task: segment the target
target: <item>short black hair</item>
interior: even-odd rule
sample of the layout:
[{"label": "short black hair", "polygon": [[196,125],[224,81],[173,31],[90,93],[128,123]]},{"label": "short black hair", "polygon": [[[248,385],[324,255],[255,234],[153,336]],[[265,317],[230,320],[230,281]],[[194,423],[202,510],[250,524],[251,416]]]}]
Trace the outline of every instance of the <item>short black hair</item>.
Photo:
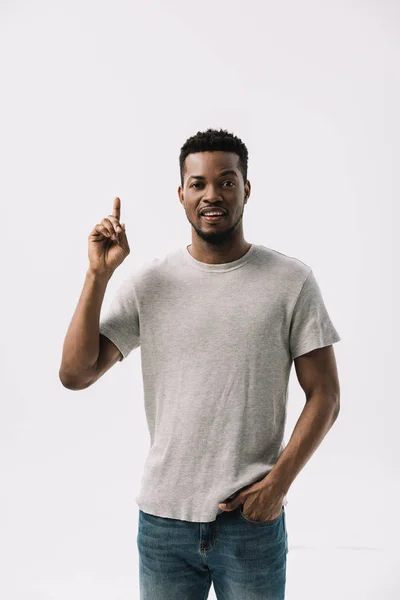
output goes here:
[{"label": "short black hair", "polygon": [[221,129],[218,130],[210,128],[203,132],[198,131],[195,135],[188,138],[181,148],[179,159],[181,186],[183,189],[184,173],[184,165],[186,157],[192,153],[211,151],[222,151],[235,153],[239,156],[238,167],[242,174],[244,183],[247,183],[248,156],[248,151],[246,146],[241,139],[225,130]]}]

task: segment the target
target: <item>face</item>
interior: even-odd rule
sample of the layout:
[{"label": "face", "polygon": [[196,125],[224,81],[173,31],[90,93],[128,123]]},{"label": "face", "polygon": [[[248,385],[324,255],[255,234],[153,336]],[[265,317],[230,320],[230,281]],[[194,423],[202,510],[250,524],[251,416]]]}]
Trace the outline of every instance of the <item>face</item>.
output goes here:
[{"label": "face", "polygon": [[[250,182],[244,183],[242,174],[238,167],[239,157],[236,153],[218,151],[212,152],[201,152],[190,154],[185,158],[184,187],[179,186],[178,191],[180,201],[184,208],[188,220],[199,237],[212,244],[221,244],[238,234],[238,228],[242,237],[242,218],[245,205],[250,194]],[[225,213],[219,220],[209,221],[201,215],[201,211],[206,208],[224,209]],[[227,169],[230,173],[224,173]]]}]

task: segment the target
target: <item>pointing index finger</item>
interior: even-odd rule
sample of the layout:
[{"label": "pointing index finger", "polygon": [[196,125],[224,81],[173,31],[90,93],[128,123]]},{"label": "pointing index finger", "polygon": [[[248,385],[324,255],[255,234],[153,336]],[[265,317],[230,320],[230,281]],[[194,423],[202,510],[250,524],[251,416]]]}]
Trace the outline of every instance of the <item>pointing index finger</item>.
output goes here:
[{"label": "pointing index finger", "polygon": [[114,198],[113,211],[113,216],[120,221],[120,216],[121,202],[118,196]]}]

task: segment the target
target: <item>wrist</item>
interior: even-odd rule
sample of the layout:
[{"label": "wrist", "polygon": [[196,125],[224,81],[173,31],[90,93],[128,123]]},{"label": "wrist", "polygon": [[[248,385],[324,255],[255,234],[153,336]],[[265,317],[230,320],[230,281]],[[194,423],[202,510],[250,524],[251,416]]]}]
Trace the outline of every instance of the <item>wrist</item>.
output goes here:
[{"label": "wrist", "polygon": [[271,489],[276,494],[284,496],[286,495],[290,486],[280,477],[270,471],[262,481],[263,485]]},{"label": "wrist", "polygon": [[112,277],[114,271],[110,271],[98,270],[89,267],[86,272],[86,277],[95,281],[108,282],[111,277]]}]

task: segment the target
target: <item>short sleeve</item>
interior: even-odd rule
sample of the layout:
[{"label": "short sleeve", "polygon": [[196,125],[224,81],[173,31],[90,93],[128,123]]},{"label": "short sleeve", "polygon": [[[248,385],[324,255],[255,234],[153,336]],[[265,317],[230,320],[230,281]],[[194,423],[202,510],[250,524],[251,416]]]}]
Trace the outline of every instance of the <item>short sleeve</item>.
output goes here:
[{"label": "short sleeve", "polygon": [[140,344],[139,316],[136,296],[134,286],[134,279],[132,275],[122,282],[116,292],[107,310],[101,311],[99,325],[99,332],[113,342],[118,348],[122,355],[120,361],[126,358],[133,349],[137,348]]},{"label": "short sleeve", "polygon": [[331,320],[324,302],[319,285],[316,280],[312,270],[310,270],[297,299],[292,315],[290,329],[290,352],[293,359],[314,349],[330,345],[341,340],[341,339]]}]

